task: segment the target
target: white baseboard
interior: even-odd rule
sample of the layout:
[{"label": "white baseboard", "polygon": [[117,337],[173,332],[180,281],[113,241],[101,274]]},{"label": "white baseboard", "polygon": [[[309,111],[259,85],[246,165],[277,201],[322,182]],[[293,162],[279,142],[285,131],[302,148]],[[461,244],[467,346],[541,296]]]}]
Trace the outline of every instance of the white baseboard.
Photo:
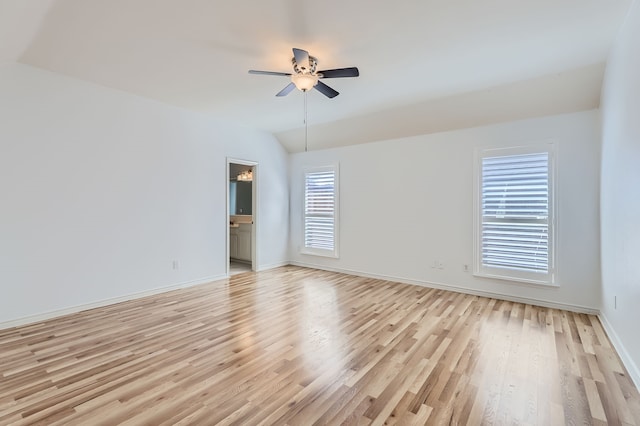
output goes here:
[{"label": "white baseboard", "polygon": [[609,338],[620,357],[632,380],[636,386],[636,388],[640,390],[640,370],[627,351],[621,340],[608,320],[602,311],[598,316]]},{"label": "white baseboard", "polygon": [[288,261],[281,261],[283,262],[279,262],[263,265],[259,265],[257,271],[255,272],[259,272],[277,268],[279,267],[286,266],[292,264]]},{"label": "white baseboard", "polygon": [[228,278],[228,275],[216,275],[188,281],[135,293],[125,295],[84,304],[66,308],[20,318],[0,323],[0,330],[49,320],[56,317],[71,314],[90,309],[97,308],[109,305],[162,293],[178,289],[185,288]]},{"label": "white baseboard", "polygon": [[599,315],[599,309],[595,308],[549,301],[541,299],[526,298],[484,291],[424,280],[418,280],[400,277],[377,274],[373,274],[361,271],[341,268],[333,268],[319,265],[309,264],[303,262],[291,261],[291,265],[311,268],[370,278],[392,281],[432,288],[433,288],[497,299],[545,307],[595,315]]}]

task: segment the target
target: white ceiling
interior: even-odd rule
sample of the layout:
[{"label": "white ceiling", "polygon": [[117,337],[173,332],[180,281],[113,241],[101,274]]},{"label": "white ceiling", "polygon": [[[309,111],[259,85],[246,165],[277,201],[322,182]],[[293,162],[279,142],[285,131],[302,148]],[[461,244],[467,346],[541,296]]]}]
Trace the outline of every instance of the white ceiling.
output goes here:
[{"label": "white ceiling", "polygon": [[432,132],[533,116],[590,109],[598,106],[604,63],[613,40],[632,0],[406,0],[402,1],[374,0],[246,0],[239,2],[215,0],[0,0],[0,63],[13,60],[254,127],[274,133],[291,153],[302,149],[303,93],[296,91],[281,99],[273,96],[289,82],[285,77],[248,75],[248,68],[290,72],[291,47],[304,48],[319,59],[319,69],[359,66],[360,78],[324,80],[342,94],[331,100],[314,90],[308,94],[310,149],[315,149]]}]

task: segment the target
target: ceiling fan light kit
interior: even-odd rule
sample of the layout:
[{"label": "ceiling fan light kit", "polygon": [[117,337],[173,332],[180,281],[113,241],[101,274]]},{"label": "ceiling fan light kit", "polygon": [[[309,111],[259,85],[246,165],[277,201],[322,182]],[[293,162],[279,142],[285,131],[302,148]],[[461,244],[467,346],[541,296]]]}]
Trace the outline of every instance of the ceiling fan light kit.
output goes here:
[{"label": "ceiling fan light kit", "polygon": [[305,92],[311,89],[317,85],[319,77],[317,75],[309,74],[293,74],[291,77],[292,82],[293,82],[297,89],[301,90],[301,91]]}]

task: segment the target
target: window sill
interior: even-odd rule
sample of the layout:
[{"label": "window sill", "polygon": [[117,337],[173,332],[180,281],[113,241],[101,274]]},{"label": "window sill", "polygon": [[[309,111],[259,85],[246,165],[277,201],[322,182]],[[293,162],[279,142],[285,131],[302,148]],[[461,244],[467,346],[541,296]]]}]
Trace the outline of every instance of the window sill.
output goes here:
[{"label": "window sill", "polygon": [[334,258],[338,259],[338,255],[337,252],[333,251],[328,251],[316,249],[302,249],[304,250],[300,250],[300,254],[304,255],[308,255],[321,257]]},{"label": "window sill", "polygon": [[539,280],[526,278],[494,274],[486,273],[482,273],[476,272],[472,274],[475,277],[489,279],[494,279],[503,281],[507,281],[513,284],[528,285],[537,287],[550,288],[558,288],[560,287],[557,283],[544,280]]}]

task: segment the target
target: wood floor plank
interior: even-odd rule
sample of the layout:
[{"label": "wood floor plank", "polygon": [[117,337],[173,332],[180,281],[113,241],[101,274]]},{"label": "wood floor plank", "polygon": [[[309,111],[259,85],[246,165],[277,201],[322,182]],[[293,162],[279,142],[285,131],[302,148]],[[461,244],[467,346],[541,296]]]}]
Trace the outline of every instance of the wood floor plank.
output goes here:
[{"label": "wood floor plank", "polygon": [[287,266],[259,273],[241,273],[228,279],[107,306],[20,327],[0,330],[0,425],[52,424],[56,425],[115,424],[333,425],[484,424],[624,424],[640,426],[640,397],[597,317],[554,309],[300,267]]}]

